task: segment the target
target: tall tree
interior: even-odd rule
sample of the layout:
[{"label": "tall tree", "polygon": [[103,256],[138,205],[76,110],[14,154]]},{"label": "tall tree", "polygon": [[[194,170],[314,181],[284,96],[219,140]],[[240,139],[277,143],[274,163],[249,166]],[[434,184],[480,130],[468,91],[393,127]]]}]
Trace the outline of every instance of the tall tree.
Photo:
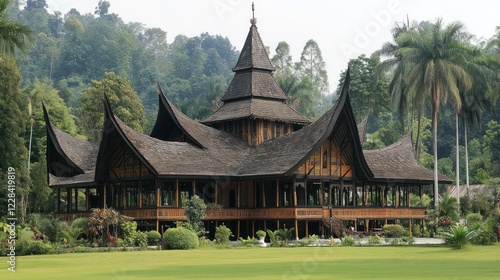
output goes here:
[{"label": "tall tree", "polygon": [[285,77],[293,74],[293,66],[292,57],[290,53],[290,48],[287,42],[281,41],[283,42],[279,42],[275,50],[276,54],[271,58],[271,62],[276,69],[276,76],[280,76]]},{"label": "tall tree", "polygon": [[432,108],[433,134],[434,176],[434,206],[438,207],[438,171],[437,140],[438,118],[440,108],[451,99],[456,111],[461,109],[460,88],[469,90],[473,81],[463,66],[463,60],[469,50],[463,41],[469,38],[469,34],[465,32],[463,24],[459,22],[454,22],[444,27],[442,19],[438,19],[435,23],[424,25],[419,25],[416,29],[404,32],[395,39],[401,47],[394,52],[410,67],[406,75],[406,83],[415,93],[418,101],[430,99]]},{"label": "tall tree", "polygon": [[0,0],[0,54],[14,55],[17,49],[26,52],[32,33],[29,27],[25,25],[20,23],[9,17],[7,13],[7,9],[9,5],[14,1],[11,0]]},{"label": "tall tree", "polygon": [[301,56],[300,61],[297,65],[297,68],[302,77],[308,78],[313,85],[318,91],[321,94],[327,94],[329,91],[329,86],[328,77],[326,69],[325,70],[326,65],[322,57],[321,51],[318,45],[315,40],[310,39],[306,44],[302,52]]},{"label": "tall tree", "polygon": [[21,77],[14,59],[6,57],[0,55],[0,131],[4,132],[0,140],[0,182],[3,190],[0,194],[0,203],[6,207],[0,207],[0,217],[5,217],[7,214],[7,183],[9,167],[14,169],[15,185],[15,192],[19,213],[14,214],[17,218],[24,219],[26,212],[26,196],[29,190],[30,183],[27,168],[27,151],[23,137],[25,134],[25,129],[29,119],[27,112],[23,109],[26,105],[26,101],[21,99],[22,95],[19,89],[21,80]]},{"label": "tall tree", "polygon": [[[349,60],[348,65],[350,70],[351,78],[349,89],[349,95],[356,121],[359,122],[366,118],[368,114],[374,115],[376,117],[380,117],[391,114],[390,104],[386,101],[390,98],[388,88],[389,83],[387,77],[377,78],[376,73],[376,69],[380,63],[380,58],[376,54],[369,57],[362,55],[357,58]],[[342,71],[337,91],[339,93],[344,82],[346,73]]]},{"label": "tall tree", "polygon": [[111,72],[106,72],[102,80],[97,81],[93,80],[90,87],[86,90],[80,101],[80,120],[85,130],[85,134],[90,141],[98,141],[102,135],[102,125],[104,122],[103,98],[105,93],[109,99],[116,116],[117,116],[130,127],[139,132],[143,132],[146,122],[144,109],[136,91],[132,89],[129,81],[116,75]]}]

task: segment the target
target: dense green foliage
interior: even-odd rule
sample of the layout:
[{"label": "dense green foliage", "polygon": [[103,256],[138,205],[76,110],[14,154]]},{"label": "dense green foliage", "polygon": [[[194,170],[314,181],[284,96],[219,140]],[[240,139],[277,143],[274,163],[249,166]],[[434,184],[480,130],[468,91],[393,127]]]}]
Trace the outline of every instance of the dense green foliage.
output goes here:
[{"label": "dense green foliage", "polygon": [[403,236],[404,232],[404,228],[400,225],[390,224],[386,224],[388,225],[384,225],[383,229],[384,233],[387,237],[393,237],[398,238]]},{"label": "dense green foliage", "polygon": [[215,236],[215,243],[219,245],[228,245],[230,244],[230,240],[229,239],[232,235],[232,234],[231,230],[224,225],[219,225],[221,226],[216,227]]},{"label": "dense green foliage", "polygon": [[154,230],[150,230],[152,231],[147,232],[147,239],[148,245],[153,246],[158,245],[158,244],[161,239],[161,235],[158,231]]},{"label": "dense green foliage", "polygon": [[183,205],[184,213],[187,218],[189,227],[191,229],[200,235],[204,235],[204,230],[203,221],[205,217],[207,207],[203,200],[198,195],[194,195]]},{"label": "dense green foliage", "polygon": [[470,231],[467,227],[463,226],[459,226],[453,225],[455,226],[450,227],[449,231],[444,233],[444,238],[446,243],[450,246],[455,249],[462,249],[473,237],[475,233],[474,231]]},{"label": "dense green foliage", "polygon": [[192,230],[181,227],[178,228],[169,228],[165,233],[163,238],[164,238],[167,250],[168,249],[184,250],[197,248],[199,245],[199,240],[197,235]]}]

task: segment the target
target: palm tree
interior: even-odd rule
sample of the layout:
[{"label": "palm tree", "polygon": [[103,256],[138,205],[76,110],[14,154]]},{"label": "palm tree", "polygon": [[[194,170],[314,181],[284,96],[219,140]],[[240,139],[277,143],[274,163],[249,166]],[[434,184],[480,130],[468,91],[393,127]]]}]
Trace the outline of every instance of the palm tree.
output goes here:
[{"label": "palm tree", "polygon": [[397,45],[403,46],[394,52],[408,68],[405,74],[405,83],[408,87],[408,90],[414,94],[413,102],[425,100],[430,97],[432,110],[433,140],[434,168],[434,206],[438,207],[438,181],[437,134],[439,111],[442,106],[451,100],[456,112],[461,109],[460,89],[470,90],[472,81],[470,76],[462,66],[470,49],[463,43],[470,39],[470,35],[464,31],[464,25],[459,22],[454,22],[444,28],[442,19],[438,19],[435,23],[427,23],[421,24],[414,29],[400,34],[396,39]]},{"label": "palm tree", "polygon": [[420,144],[421,120],[424,100],[413,99],[415,95],[411,93],[405,79],[409,66],[404,63],[401,56],[396,54],[397,51],[405,46],[400,44],[405,42],[402,42],[395,40],[400,35],[416,28],[416,24],[411,25],[407,18],[407,22],[402,24],[396,24],[396,27],[392,29],[392,34],[395,42],[386,42],[380,50],[376,51],[376,55],[387,56],[391,57],[382,62],[376,69],[376,74],[379,78],[389,71],[393,77],[389,85],[389,90],[393,99],[393,102],[397,110],[401,127],[405,134],[405,127],[404,123],[406,113],[411,114],[409,118],[408,131],[413,131],[414,114],[417,113],[417,131],[415,147],[415,156],[417,160],[419,158]]},{"label": "palm tree", "polygon": [[29,27],[14,20],[10,18],[7,13],[7,9],[8,5],[12,3],[12,0],[0,0],[0,55],[3,54],[14,56],[16,50],[20,50],[25,53],[28,45],[31,40],[31,36],[32,32]]},{"label": "palm tree", "polygon": [[314,89],[311,83],[308,79],[304,79],[300,80],[296,75],[292,74],[291,75],[283,76],[282,75],[278,76],[277,81],[280,87],[289,99],[288,100],[288,105],[289,105],[302,114],[307,117],[314,118],[315,114],[313,103],[313,96],[311,96],[311,93]]}]

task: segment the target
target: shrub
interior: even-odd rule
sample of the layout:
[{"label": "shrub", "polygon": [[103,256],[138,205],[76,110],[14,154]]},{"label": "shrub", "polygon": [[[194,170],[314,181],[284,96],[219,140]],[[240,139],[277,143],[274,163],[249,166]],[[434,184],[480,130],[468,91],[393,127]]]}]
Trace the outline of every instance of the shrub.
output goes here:
[{"label": "shrub", "polygon": [[471,213],[466,216],[466,224],[469,228],[473,228],[480,227],[481,223],[482,225],[483,218],[481,214],[479,213]]},{"label": "shrub", "polygon": [[21,240],[23,241],[17,243],[16,250],[18,255],[36,255],[49,254],[54,252],[54,249],[50,243],[41,241],[31,241]]},{"label": "shrub", "polygon": [[392,224],[390,225],[386,225],[383,227],[384,233],[387,237],[393,237],[398,238],[404,235],[404,228],[400,225],[396,225]]},{"label": "shrub", "polygon": [[377,245],[381,243],[380,237],[377,235],[373,235],[369,237],[368,244],[373,245]]},{"label": "shrub", "polygon": [[309,244],[314,246],[318,245],[317,242],[319,238],[319,236],[315,234],[311,235],[309,235]]},{"label": "shrub", "polygon": [[183,250],[188,249],[193,249],[199,246],[199,241],[197,235],[192,231],[188,229],[180,227],[182,228],[170,228],[165,232],[164,237],[166,241],[166,249],[179,249]]},{"label": "shrub", "polygon": [[219,245],[226,245],[230,244],[229,237],[233,235],[232,234],[231,230],[224,225],[221,225],[217,227],[215,233],[215,243]]},{"label": "shrub", "polygon": [[462,249],[469,241],[473,237],[474,231],[469,231],[467,227],[461,225],[459,226],[454,226],[450,227],[449,231],[443,233],[444,239],[446,244],[450,245],[452,248],[457,249]]},{"label": "shrub", "polygon": [[266,232],[262,230],[258,230],[256,233],[257,236],[260,237],[266,237],[267,233],[266,235]]},{"label": "shrub", "polygon": [[247,239],[245,239],[241,237],[238,239],[241,243],[243,246],[248,247],[253,247],[256,243],[256,239],[249,236],[248,235]]},{"label": "shrub", "polygon": [[135,244],[135,236],[137,228],[137,223],[134,221],[126,221],[121,224],[121,228],[123,233],[123,239],[126,247],[127,246],[134,246]]},{"label": "shrub", "polygon": [[345,246],[353,246],[355,245],[355,241],[354,238],[353,238],[346,234],[344,234],[342,239],[341,242],[342,240],[342,245]]},{"label": "shrub", "polygon": [[159,240],[161,239],[161,235],[158,231],[154,230],[152,230],[147,233],[147,241],[148,245],[152,246],[157,245],[158,245]]},{"label": "shrub", "polygon": [[148,238],[146,233],[145,232],[137,231],[139,232],[135,232],[134,237],[134,245],[140,247],[147,247],[148,243]]}]

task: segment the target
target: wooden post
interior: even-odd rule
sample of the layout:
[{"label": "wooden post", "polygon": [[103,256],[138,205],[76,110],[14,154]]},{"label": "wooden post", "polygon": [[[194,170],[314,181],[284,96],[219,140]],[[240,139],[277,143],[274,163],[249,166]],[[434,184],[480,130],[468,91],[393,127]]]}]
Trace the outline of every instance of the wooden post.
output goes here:
[{"label": "wooden post", "polygon": [[305,233],[306,237],[309,237],[308,230],[308,220],[306,220],[305,223]]},{"label": "wooden post", "polygon": [[241,238],[240,237],[240,220],[238,220],[237,223],[237,239]]},{"label": "wooden post", "polygon": [[262,203],[263,207],[266,207],[265,191],[265,189],[264,183],[262,180],[261,184],[262,182],[261,190],[262,188]]},{"label": "wooden post", "polygon": [[365,232],[368,232],[369,230],[369,220],[367,219],[365,219]]},{"label": "wooden post", "polygon": [[265,219],[264,222],[264,231],[267,231],[267,223]]},{"label": "wooden post", "polygon": [[409,219],[409,234],[411,238],[413,236],[412,231],[412,219]]},{"label": "wooden post", "polygon": [[215,181],[214,190],[214,203],[217,204],[218,204],[218,181]]},{"label": "wooden post", "polygon": [[279,179],[276,179],[276,207],[279,207],[279,192],[280,194],[279,189]]},{"label": "wooden post", "polygon": [[237,182],[237,191],[236,195],[237,199],[237,208],[240,208],[240,183],[242,182],[238,181]]},{"label": "wooden post", "polygon": [[295,235],[296,239],[299,239],[298,232],[298,222],[296,218],[294,222],[295,222]]},{"label": "wooden post", "polygon": [[297,204],[297,193],[295,181],[293,183],[292,189],[293,187],[293,206],[295,206],[296,208]]},{"label": "wooden post", "polygon": [[192,181],[192,196],[196,195],[196,181],[194,178]]},{"label": "wooden post", "polygon": [[107,207],[106,202],[106,184],[104,184],[103,187],[103,208],[106,208]]},{"label": "wooden post", "polygon": [[[159,207],[161,206],[160,191],[160,184],[158,179],[155,180],[156,184],[156,206]],[[158,230],[158,224],[157,226],[157,232]]]},{"label": "wooden post", "polygon": [[157,217],[156,224],[156,231],[159,232],[159,221]]},{"label": "wooden post", "polygon": [[175,188],[175,200],[174,205],[177,209],[179,206],[179,181],[180,180],[176,179]]},{"label": "wooden post", "polygon": [[354,231],[357,231],[357,219],[354,219]]},{"label": "wooden post", "polygon": [[254,236],[256,231],[255,230],[255,222],[256,221],[252,220],[252,235],[251,233],[252,238],[256,237]]}]

